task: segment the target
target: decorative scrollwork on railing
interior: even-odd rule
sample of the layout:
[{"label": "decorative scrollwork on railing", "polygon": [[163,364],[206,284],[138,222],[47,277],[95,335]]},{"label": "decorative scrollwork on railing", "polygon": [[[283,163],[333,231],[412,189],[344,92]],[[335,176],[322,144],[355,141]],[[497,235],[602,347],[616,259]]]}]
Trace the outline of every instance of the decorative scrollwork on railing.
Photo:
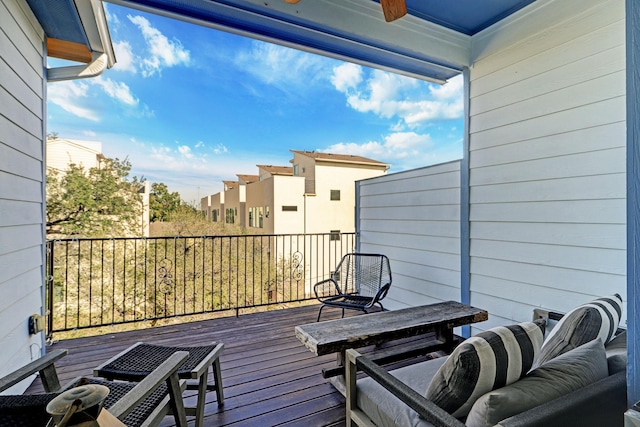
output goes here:
[{"label": "decorative scrollwork on railing", "polygon": [[158,281],[161,291],[166,294],[170,294],[173,289],[173,283],[172,264],[170,260],[165,258],[160,262],[160,266],[158,267],[157,274]]},{"label": "decorative scrollwork on railing", "polygon": [[304,257],[302,253],[297,251],[292,255],[291,264],[291,270],[292,278],[297,281],[302,280],[304,271],[303,266]]}]

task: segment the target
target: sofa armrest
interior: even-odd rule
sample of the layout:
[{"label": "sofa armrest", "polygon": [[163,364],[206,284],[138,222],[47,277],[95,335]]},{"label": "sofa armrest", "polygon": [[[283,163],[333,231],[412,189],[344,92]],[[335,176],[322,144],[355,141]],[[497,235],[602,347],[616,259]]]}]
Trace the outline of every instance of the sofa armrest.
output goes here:
[{"label": "sofa armrest", "polygon": [[500,422],[499,427],[530,427],[543,425],[547,427],[593,426],[616,425],[622,425],[624,412],[627,408],[626,383],[626,372],[619,372],[590,385],[509,418]]},{"label": "sofa armrest", "polygon": [[357,397],[356,376],[357,370],[361,370],[420,415],[424,419],[437,427],[464,427],[463,423],[399,380],[387,371],[353,349],[349,349],[346,353],[346,372],[345,376],[347,392],[346,400],[347,412],[347,426],[352,425],[352,421],[366,425],[366,416],[357,407]]}]

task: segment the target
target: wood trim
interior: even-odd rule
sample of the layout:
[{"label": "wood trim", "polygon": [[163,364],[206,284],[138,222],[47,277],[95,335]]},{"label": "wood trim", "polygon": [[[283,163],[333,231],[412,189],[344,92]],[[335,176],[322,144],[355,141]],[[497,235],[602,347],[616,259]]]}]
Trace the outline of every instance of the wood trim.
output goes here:
[{"label": "wood trim", "polygon": [[92,60],[92,54],[86,45],[52,38],[47,38],[47,55],[51,57],[85,63],[90,63]]},{"label": "wood trim", "polygon": [[407,14],[407,8],[405,0],[379,0],[382,7],[385,19],[387,22],[391,22],[400,18]]}]

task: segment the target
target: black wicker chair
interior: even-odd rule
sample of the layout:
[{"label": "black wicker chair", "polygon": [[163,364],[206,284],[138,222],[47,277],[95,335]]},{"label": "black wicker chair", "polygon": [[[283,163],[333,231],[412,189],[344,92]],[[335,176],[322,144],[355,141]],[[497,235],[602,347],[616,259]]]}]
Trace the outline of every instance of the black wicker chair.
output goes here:
[{"label": "black wicker chair", "polygon": [[392,279],[389,261],[386,255],[361,253],[351,253],[344,256],[332,274],[332,278],[321,281],[314,286],[314,292],[317,298],[322,304],[318,313],[317,321],[319,321],[323,308],[328,306],[342,309],[342,317],[344,317],[344,309],[352,309],[367,312],[377,304],[382,311],[384,309],[381,302],[387,294],[391,285]]},{"label": "black wicker chair", "polygon": [[65,390],[86,384],[99,384],[107,386],[110,391],[103,406],[114,416],[128,426],[149,426],[158,425],[164,416],[173,411],[177,426],[186,426],[186,415],[182,398],[182,393],[187,384],[178,380],[177,369],[188,357],[188,353],[182,352],[173,354],[155,371],[139,383],[121,383],[92,378],[78,378],[61,388],[53,362],[67,354],[67,350],[55,350],[8,375],[0,380],[0,393],[36,373],[40,375],[46,394],[24,395],[0,395],[0,427],[41,427],[46,426],[50,418],[45,409],[47,404]]}]

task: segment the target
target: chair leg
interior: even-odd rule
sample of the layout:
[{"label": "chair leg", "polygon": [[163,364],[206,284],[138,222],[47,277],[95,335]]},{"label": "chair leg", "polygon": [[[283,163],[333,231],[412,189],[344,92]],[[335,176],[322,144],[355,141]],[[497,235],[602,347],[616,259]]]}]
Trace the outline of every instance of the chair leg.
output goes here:
[{"label": "chair leg", "polygon": [[195,425],[197,427],[202,427],[203,425],[205,402],[206,404],[206,398],[208,378],[208,368],[200,377],[198,385],[198,391],[197,402],[195,410],[195,418],[196,416]]},{"label": "chair leg", "polygon": [[219,358],[214,361],[212,367],[215,384],[215,388],[218,406],[224,405],[224,396],[222,380],[220,359]]},{"label": "chair leg", "polygon": [[321,321],[320,320],[320,318],[322,310],[325,306],[323,305],[322,304],[319,310],[317,318],[317,322]]},{"label": "chair leg", "polygon": [[342,314],[341,318],[344,318],[344,314],[345,314],[344,308],[342,308]]}]

